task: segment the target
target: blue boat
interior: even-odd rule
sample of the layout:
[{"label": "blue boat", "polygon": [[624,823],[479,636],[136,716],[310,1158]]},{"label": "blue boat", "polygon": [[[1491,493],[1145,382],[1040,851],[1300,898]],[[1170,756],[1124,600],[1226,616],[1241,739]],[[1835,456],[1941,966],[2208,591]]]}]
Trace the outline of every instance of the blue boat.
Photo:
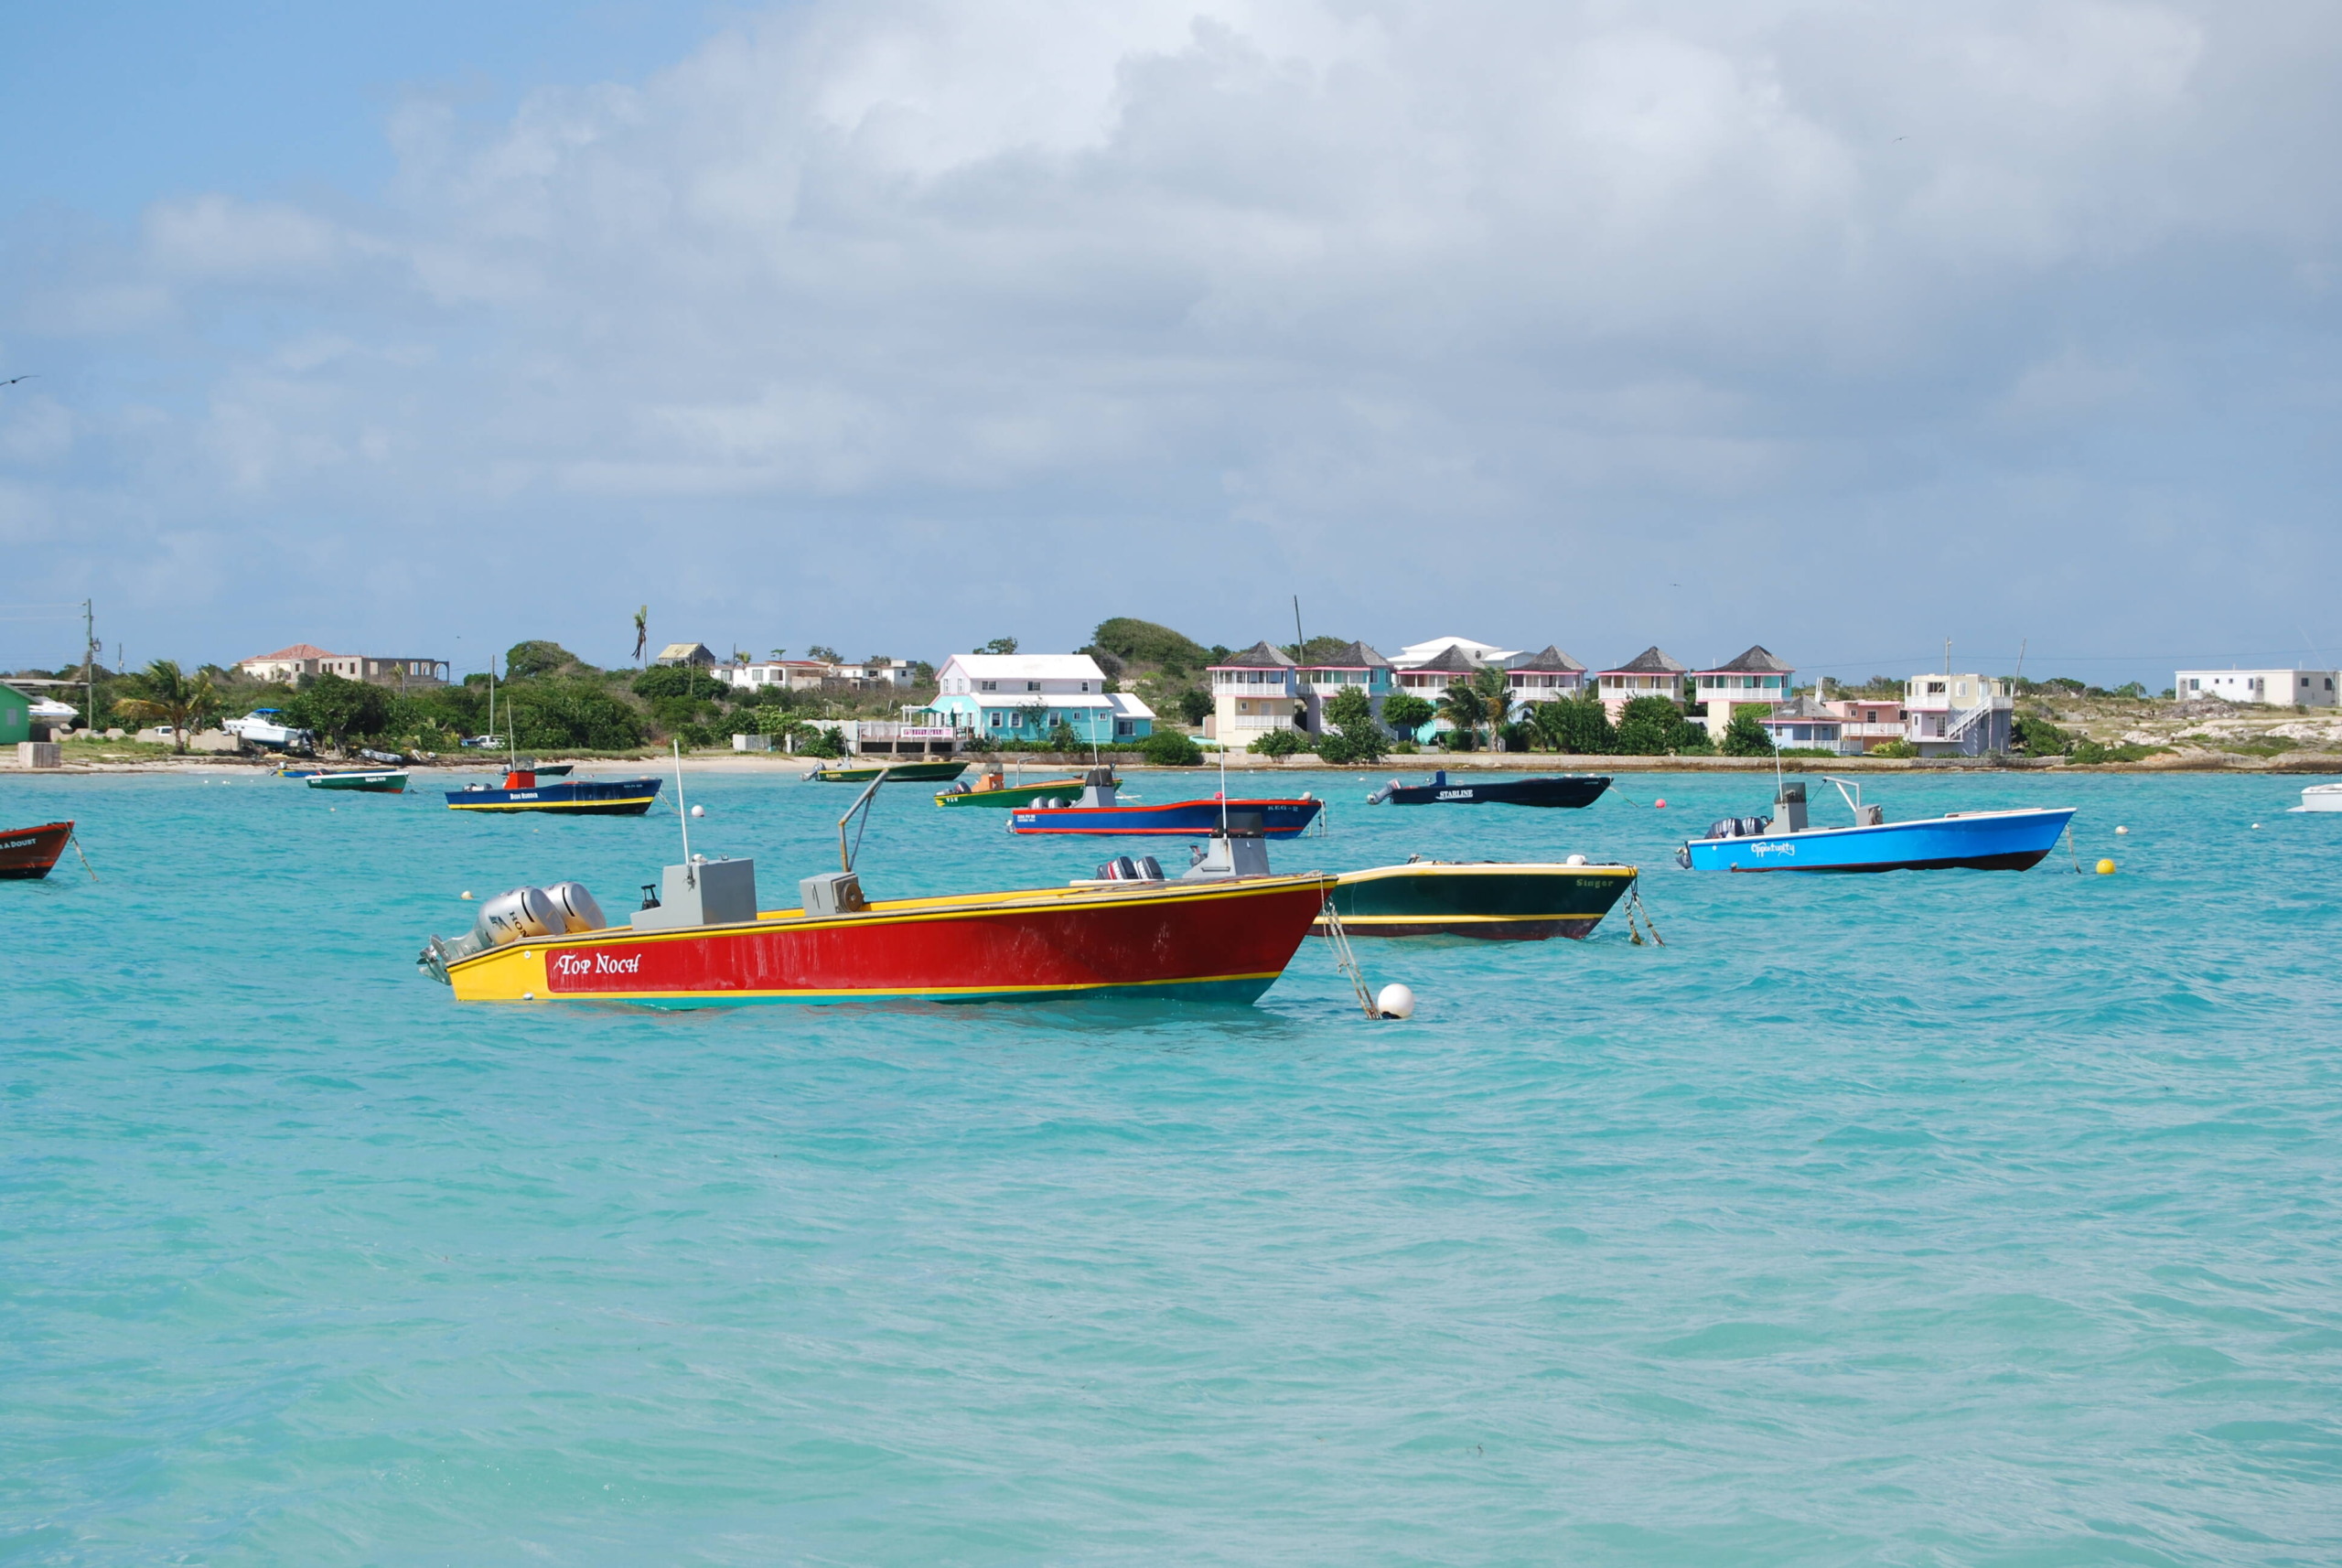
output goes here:
[{"label": "blue boat", "polygon": [[656,779],[563,780],[541,784],[533,770],[517,769],[508,773],[501,786],[476,785],[446,792],[449,810],[499,812],[539,811],[572,815],[640,815],[646,813],[656,799],[662,780]]},{"label": "blue boat", "polygon": [[1297,837],[1320,815],[1324,802],[1312,798],[1265,800],[1200,800],[1150,806],[1120,800],[1111,768],[1090,769],[1079,799],[1062,804],[1019,807],[1010,812],[1009,832],[1023,835],[1203,836],[1221,831],[1283,841]]},{"label": "blue boat", "polygon": [[1956,813],[1903,822],[1886,823],[1881,806],[1862,802],[1859,783],[1829,777],[1853,810],[1855,822],[1843,828],[1810,827],[1803,782],[1781,784],[1771,818],[1725,818],[1712,825],[1705,836],[1687,842],[1678,852],[1678,864],[1693,870],[1743,872],[1799,871],[1848,873],[1960,868],[1996,870],[2026,870],[2050,854],[2076,811],[2071,808],[2033,808]]}]

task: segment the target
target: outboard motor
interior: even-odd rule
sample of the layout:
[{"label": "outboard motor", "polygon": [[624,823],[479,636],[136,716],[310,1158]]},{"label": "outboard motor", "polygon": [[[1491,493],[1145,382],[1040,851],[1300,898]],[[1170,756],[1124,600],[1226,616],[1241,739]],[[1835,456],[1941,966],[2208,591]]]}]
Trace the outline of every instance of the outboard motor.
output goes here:
[{"label": "outboard motor", "polygon": [[528,886],[497,896],[484,903],[478,918],[478,929],[487,947],[500,947],[518,940],[551,935],[564,928],[565,917],[543,889]]},{"label": "outboard motor", "polygon": [[1738,834],[1740,820],[1732,816],[1713,822],[1703,836],[1712,839],[1728,838]]},{"label": "outboard motor", "polygon": [[608,924],[597,902],[584,886],[574,881],[559,883],[546,890],[546,895],[561,914],[561,929],[566,934],[577,934],[604,929]]}]

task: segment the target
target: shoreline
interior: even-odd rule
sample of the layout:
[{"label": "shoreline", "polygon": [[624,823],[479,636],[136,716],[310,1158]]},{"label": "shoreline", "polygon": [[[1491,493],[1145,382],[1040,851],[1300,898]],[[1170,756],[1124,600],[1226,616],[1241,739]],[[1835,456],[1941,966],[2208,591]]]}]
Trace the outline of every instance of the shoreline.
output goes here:
[{"label": "shoreline", "polygon": [[[2065,776],[2143,775],[2342,776],[2342,754],[2287,751],[2263,758],[2190,749],[2134,761],[2079,765],[2057,758],[2038,759],[1818,757],[1794,757],[1778,759],[1782,772],[1867,774],[2020,773]],[[1534,753],[1424,754],[1386,757],[1378,764],[1330,764],[1311,755],[1280,759],[1242,754],[1228,757],[1227,771],[1252,776],[1270,773],[1427,775],[1430,771],[1538,773],[1770,773],[1776,761],[1763,757],[1576,756]],[[275,759],[217,755],[69,762],[56,768],[33,769],[0,765],[0,777],[28,779],[136,775],[271,775]],[[698,774],[767,775],[795,781],[814,759],[790,756],[713,752],[685,757],[686,770]],[[671,757],[561,758],[548,754],[546,761],[574,760],[583,771],[671,771]],[[418,778],[489,775],[503,769],[469,763],[426,762],[408,765]],[[1195,768],[1161,768],[1114,757],[1101,760],[1124,773],[1214,775],[1220,769],[1214,760]],[[1090,767],[1088,759],[1043,757],[1002,759],[1032,773]]]}]

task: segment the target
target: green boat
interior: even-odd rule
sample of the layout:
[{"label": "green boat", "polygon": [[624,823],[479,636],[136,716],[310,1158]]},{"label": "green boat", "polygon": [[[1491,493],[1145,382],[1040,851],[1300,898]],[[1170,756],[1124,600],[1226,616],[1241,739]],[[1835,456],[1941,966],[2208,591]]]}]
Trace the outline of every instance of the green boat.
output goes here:
[{"label": "green boat", "polygon": [[1346,932],[1353,938],[1439,935],[1490,940],[1544,940],[1556,935],[1583,940],[1637,881],[1638,869],[1630,865],[1589,864],[1580,855],[1569,863],[1436,862],[1422,860],[1341,874],[1330,900]]},{"label": "green boat", "polygon": [[1024,807],[1049,799],[1075,800],[1080,797],[1087,780],[1080,776],[1007,783],[997,768],[983,772],[972,785],[964,781],[955,784],[952,789],[937,793],[933,799],[939,807]]},{"label": "green boat", "polygon": [[933,761],[871,765],[818,767],[803,776],[807,781],[835,782],[865,784],[882,778],[894,782],[946,782],[958,779],[970,764],[963,761]]},{"label": "green boat", "polygon": [[403,769],[321,771],[306,776],[305,781],[309,788],[318,789],[381,793],[403,793],[408,782],[410,773]]}]

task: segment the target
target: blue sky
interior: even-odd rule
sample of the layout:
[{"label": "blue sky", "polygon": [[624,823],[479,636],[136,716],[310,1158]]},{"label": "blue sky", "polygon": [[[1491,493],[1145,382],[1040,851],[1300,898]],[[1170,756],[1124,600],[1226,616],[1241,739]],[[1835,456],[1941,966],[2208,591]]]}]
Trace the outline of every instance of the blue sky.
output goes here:
[{"label": "blue sky", "polygon": [[1869,5],[1048,4],[1047,0],[668,7],[584,5],[0,8],[0,374],[38,378],[0,392],[0,666],[70,658],[73,629],[9,607],[95,597],[109,649],[224,661],[290,642],[454,657],[536,635],[617,662],[640,602],[657,637],[934,658],[999,635],[1067,648],[1107,614],[1139,614],[1231,646],[1289,632],[1292,593],[1317,629],[1396,645],[1449,632],[1612,662],[1654,641],[1694,663],[1761,641],[1804,670],[1854,676],[1955,661],[2165,685],[2174,662],[2342,658],[2336,596],[2337,194],[2342,17],[2307,6],[2048,3],[1890,16]]}]

